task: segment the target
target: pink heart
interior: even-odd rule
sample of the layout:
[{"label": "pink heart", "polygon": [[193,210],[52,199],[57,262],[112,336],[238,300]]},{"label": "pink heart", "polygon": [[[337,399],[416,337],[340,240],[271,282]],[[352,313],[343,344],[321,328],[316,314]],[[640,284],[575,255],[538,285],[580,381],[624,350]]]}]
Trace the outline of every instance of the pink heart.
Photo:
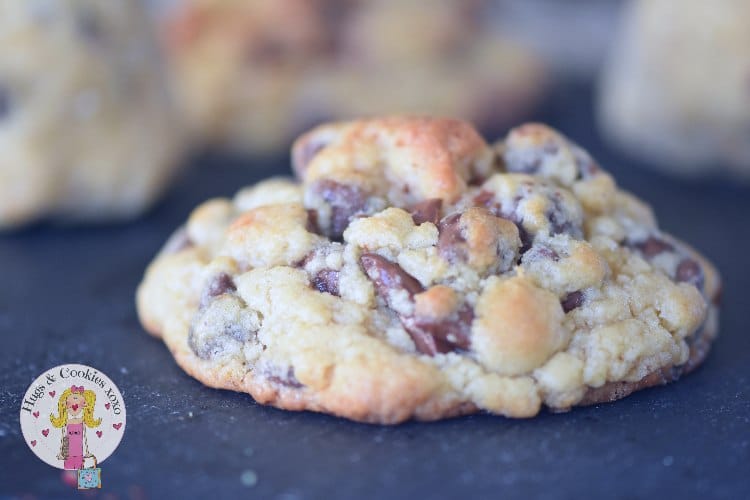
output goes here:
[{"label": "pink heart", "polygon": [[56,393],[56,391],[50,391],[48,394],[52,397],[54,397]]},{"label": "pink heart", "polygon": [[96,431],[97,436],[100,438],[101,438],[103,433],[101,432],[103,431]]},{"label": "pink heart", "polygon": [[37,441],[35,440],[33,440],[30,442],[33,447],[35,447],[37,443]]},{"label": "pink heart", "polygon": [[123,423],[118,423],[116,424],[112,424],[113,428],[116,428],[114,429],[118,430],[121,428],[122,424]]},{"label": "pink heart", "polygon": [[38,410],[37,412],[33,412],[33,416],[36,418],[38,418],[40,414]]},{"label": "pink heart", "polygon": [[110,405],[111,407],[110,403],[106,403],[105,406],[105,407],[107,410],[110,409]]},{"label": "pink heart", "polygon": [[42,429],[42,433],[44,437],[47,437],[49,433],[49,429],[44,429],[43,431]]}]

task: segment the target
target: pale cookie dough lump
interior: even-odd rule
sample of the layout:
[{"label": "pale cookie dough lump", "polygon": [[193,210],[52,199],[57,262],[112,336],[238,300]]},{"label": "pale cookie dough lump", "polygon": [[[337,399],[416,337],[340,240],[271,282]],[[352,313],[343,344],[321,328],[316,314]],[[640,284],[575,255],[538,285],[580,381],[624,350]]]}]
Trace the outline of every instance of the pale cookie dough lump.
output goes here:
[{"label": "pale cookie dough lump", "polygon": [[14,227],[44,217],[81,221],[130,218],[142,212],[152,204],[171,179],[177,165],[183,142],[179,121],[175,115],[165,88],[165,79],[146,20],[137,2],[81,0],[3,2],[0,9],[0,142],[4,153],[0,162],[0,228]]},{"label": "pale cookie dough lump", "polygon": [[206,384],[248,392],[261,402],[288,409],[321,411],[369,422],[394,423],[410,418],[437,419],[481,410],[512,417],[534,416],[544,405],[558,412],[577,405],[618,399],[635,390],[677,379],[702,362],[716,333],[720,281],[712,265],[685,244],[661,231],[650,209],[637,198],[618,189],[614,181],[585,151],[557,132],[541,124],[525,124],[491,147],[464,121],[433,118],[391,117],[323,125],[302,136],[293,147],[293,160],[299,183],[275,178],[240,191],[234,199],[211,200],[197,208],[150,267],[138,293],[138,310],[145,328],[164,339],[183,368]]}]

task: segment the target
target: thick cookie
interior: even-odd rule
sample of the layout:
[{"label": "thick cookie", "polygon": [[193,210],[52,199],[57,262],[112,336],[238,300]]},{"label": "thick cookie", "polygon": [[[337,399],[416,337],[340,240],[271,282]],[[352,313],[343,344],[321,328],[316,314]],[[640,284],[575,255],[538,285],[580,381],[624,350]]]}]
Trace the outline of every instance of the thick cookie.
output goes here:
[{"label": "thick cookie", "polygon": [[621,190],[584,150],[545,125],[529,124],[513,129],[506,139],[490,147],[467,122],[445,119],[394,117],[320,126],[298,139],[293,149],[293,166],[301,182],[270,180],[240,191],[233,199],[213,199],[197,208],[148,269],[137,296],[139,314],[147,331],[162,337],[184,370],[208,385],[248,392],[258,401],[287,409],[320,411],[368,422],[395,423],[411,418],[430,420],[483,410],[511,417],[533,417],[543,405],[555,410],[615,399],[641,388],[673,380],[701,363],[717,333],[719,278],[713,267],[693,250],[660,230],[648,206]]},{"label": "thick cookie", "polygon": [[263,2],[240,0],[180,0],[161,22],[183,108],[198,138],[244,151],[270,151],[286,148],[296,134],[325,119],[387,113],[438,113],[470,119],[492,127],[506,126],[536,102],[544,84],[541,63],[529,51],[497,35],[485,22],[480,3],[460,0],[380,0],[376,2],[353,2],[349,0],[278,0]]},{"label": "thick cookie", "polygon": [[149,206],[163,189],[175,167],[182,147],[182,135],[165,90],[166,83],[145,15],[138,7],[140,3],[127,1],[67,0],[48,1],[31,0],[1,3],[0,8],[0,139],[3,153],[0,162],[0,228],[15,226],[44,216],[80,220],[123,218],[135,215]]},{"label": "thick cookie", "polygon": [[622,27],[602,76],[599,111],[602,128],[614,142],[669,172],[687,176],[710,173],[726,167],[739,176],[750,179],[750,45],[750,3],[746,0],[726,0],[718,3],[705,0],[638,0],[629,3],[623,18]]}]

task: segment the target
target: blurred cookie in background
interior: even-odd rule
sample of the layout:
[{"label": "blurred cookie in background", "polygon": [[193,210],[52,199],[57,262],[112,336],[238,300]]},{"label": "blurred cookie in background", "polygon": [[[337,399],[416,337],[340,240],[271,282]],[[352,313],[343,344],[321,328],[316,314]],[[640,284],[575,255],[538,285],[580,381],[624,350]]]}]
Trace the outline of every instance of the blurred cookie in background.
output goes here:
[{"label": "blurred cookie in background", "polygon": [[457,116],[474,121],[483,129],[500,128],[516,120],[531,108],[540,96],[545,83],[544,72],[540,61],[526,49],[505,38],[494,30],[492,20],[483,16],[485,1],[422,0],[361,2],[350,9],[336,39],[338,44],[335,60],[318,68],[318,72],[309,78],[302,103],[324,103],[332,118],[348,118],[355,116],[389,113],[406,113]]},{"label": "blurred cookie in background", "polygon": [[276,151],[286,149],[292,137],[317,122],[359,115],[404,112],[452,115],[470,119],[489,127],[500,127],[517,119],[535,103],[544,85],[543,67],[533,54],[495,33],[485,15],[485,2],[452,0],[387,0],[372,2],[353,0],[278,0],[271,2],[252,0],[177,0],[162,16],[162,26],[175,75],[175,83],[187,116],[197,136],[207,142],[242,151]]},{"label": "blurred cookie in background", "polygon": [[492,11],[493,22],[504,35],[531,49],[542,58],[550,73],[557,82],[574,83],[589,82],[597,74],[604,59],[621,9],[622,0],[486,0]]},{"label": "blurred cookie in background", "polygon": [[635,155],[676,174],[694,176],[723,169],[750,179],[750,3],[746,0],[638,0],[627,5],[622,21],[622,30],[601,78],[599,109],[601,126],[610,139]]},{"label": "blurred cookie in background", "polygon": [[295,100],[307,73],[323,55],[327,48],[325,24],[319,1],[306,0],[180,0],[166,15],[163,22],[167,51],[170,57],[178,96],[187,119],[199,140],[240,150],[271,150],[281,147],[292,133]]},{"label": "blurred cookie in background", "polygon": [[176,167],[182,148],[182,134],[167,94],[166,84],[145,15],[138,9],[139,3],[123,0],[29,0],[0,3],[0,143],[3,153],[0,163],[0,228],[14,227],[44,217],[67,220],[110,220],[135,216],[149,206],[163,190]]}]

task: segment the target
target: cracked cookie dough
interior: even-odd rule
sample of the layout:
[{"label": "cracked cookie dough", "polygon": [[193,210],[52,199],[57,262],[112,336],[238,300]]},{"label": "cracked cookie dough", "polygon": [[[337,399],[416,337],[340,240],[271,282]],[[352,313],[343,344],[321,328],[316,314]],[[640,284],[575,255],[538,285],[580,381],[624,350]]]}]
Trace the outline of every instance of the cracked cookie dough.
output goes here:
[{"label": "cracked cookie dough", "polygon": [[100,220],[132,217],[147,208],[161,192],[174,170],[182,147],[181,133],[165,90],[165,82],[145,16],[136,3],[123,1],[67,0],[29,0],[20,2],[3,2],[0,11],[0,140],[3,152],[0,162],[0,228],[14,227],[46,216],[68,220]]},{"label": "cracked cookie dough", "polygon": [[349,0],[277,0],[265,2],[240,0],[181,0],[164,16],[161,24],[174,75],[174,84],[188,120],[199,140],[243,151],[273,151],[286,148],[296,134],[321,121],[387,113],[430,113],[464,117],[489,127],[506,126],[530,108],[542,92],[544,78],[541,62],[528,50],[495,33],[484,19],[480,3],[461,0],[383,0],[375,2],[353,2]]},{"label": "cracked cookie dough", "polygon": [[709,174],[722,169],[750,181],[750,3],[746,0],[640,0],[630,3],[624,14],[621,32],[617,38],[601,79],[599,113],[602,127],[613,141],[634,154],[671,173],[688,176]]},{"label": "cracked cookie dough", "polygon": [[510,417],[531,417],[545,405],[553,410],[617,399],[639,389],[671,381],[700,365],[717,333],[720,280],[714,267],[688,246],[660,230],[648,206],[617,187],[613,179],[584,150],[554,130],[540,124],[526,124],[512,130],[505,139],[489,146],[468,123],[452,119],[392,117],[323,125],[298,138],[293,149],[293,166],[299,182],[275,178],[242,190],[232,199],[211,199],[197,208],[151,264],[137,293],[138,312],[146,330],[164,339],[180,366],[209,386],[248,392],[259,402],[287,409],[321,411],[361,421],[391,424],[410,419],[433,420],[482,410]]}]

